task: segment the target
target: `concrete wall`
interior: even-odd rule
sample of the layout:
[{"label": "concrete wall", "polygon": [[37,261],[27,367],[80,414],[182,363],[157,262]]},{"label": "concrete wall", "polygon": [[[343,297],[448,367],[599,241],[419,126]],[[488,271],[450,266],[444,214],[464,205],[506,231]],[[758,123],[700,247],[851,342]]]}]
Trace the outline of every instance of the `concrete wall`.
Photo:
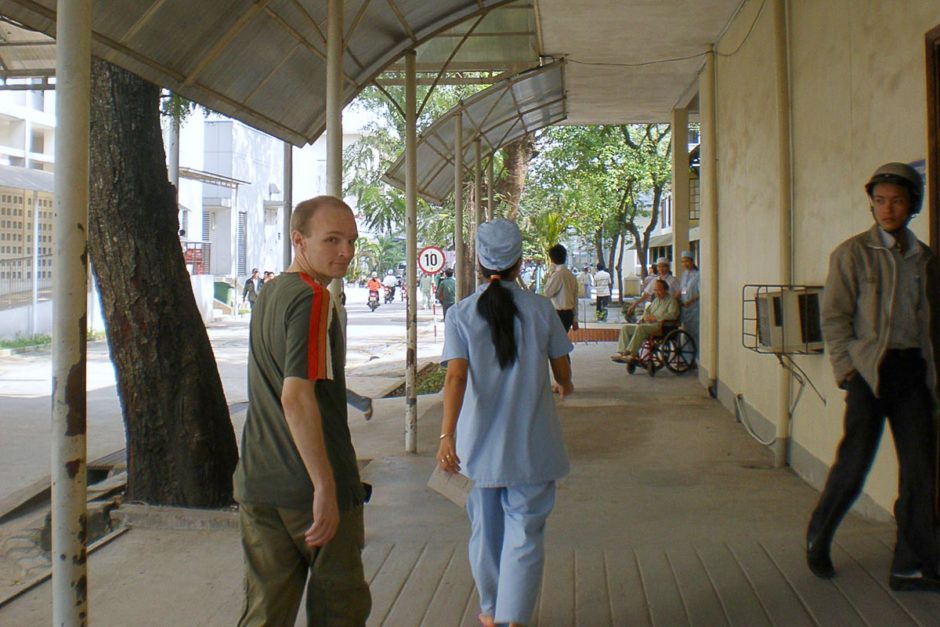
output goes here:
[{"label": "concrete wall", "polygon": [[[0,339],[14,339],[19,335],[25,336],[36,335],[51,335],[53,327],[53,306],[51,300],[43,300],[35,304],[35,315],[32,304],[0,310]],[[96,288],[88,292],[87,307],[87,327],[89,332],[105,332],[105,324],[98,292]]]},{"label": "concrete wall", "polygon": [[[910,0],[900,12],[894,0],[873,0],[862,3],[852,0],[792,0],[788,3],[788,37],[790,68],[790,143],[792,148],[793,280],[796,284],[824,284],[829,252],[842,240],[872,225],[862,185],[875,167],[886,161],[910,162],[926,158],[927,145],[924,34],[940,23],[940,4],[932,0]],[[730,409],[735,394],[743,394],[751,418],[767,432],[778,419],[779,367],[773,357],[754,354],[741,346],[741,289],[744,283],[777,283],[781,277],[778,184],[777,108],[773,93],[780,68],[774,65],[774,0],[748,0],[718,45],[717,67],[719,299],[718,394]],[[834,384],[827,356],[803,356],[795,358],[826,398],[826,404],[807,389],[794,413],[790,462],[795,470],[815,486],[821,486],[842,432],[843,394]],[[890,432],[886,434],[860,504],[865,513],[885,516],[896,497],[897,467]],[[926,241],[928,222],[925,214],[912,222],[913,230]]]}]

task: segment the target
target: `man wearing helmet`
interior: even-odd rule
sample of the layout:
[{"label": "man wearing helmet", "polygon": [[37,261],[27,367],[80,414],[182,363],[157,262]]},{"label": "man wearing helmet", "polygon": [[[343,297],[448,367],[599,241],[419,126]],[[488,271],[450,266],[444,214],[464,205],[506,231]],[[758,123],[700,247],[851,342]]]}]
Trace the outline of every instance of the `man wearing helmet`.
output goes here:
[{"label": "man wearing helmet", "polygon": [[822,305],[822,326],[836,380],[847,393],[843,435],[836,458],[807,530],[807,561],[812,572],[823,579],[835,576],[829,549],[838,524],[858,497],[879,445],[886,417],[892,429],[899,465],[899,496],[894,508],[898,531],[889,584],[893,590],[923,590],[940,592],[936,523],[934,514],[936,435],[933,417],[935,406],[938,349],[940,345],[940,267],[935,256],[906,226],[920,210],[923,197],[923,182],[916,170],[902,163],[887,163],[876,170],[865,187],[875,224],[868,230],[840,244],[832,254]]}]

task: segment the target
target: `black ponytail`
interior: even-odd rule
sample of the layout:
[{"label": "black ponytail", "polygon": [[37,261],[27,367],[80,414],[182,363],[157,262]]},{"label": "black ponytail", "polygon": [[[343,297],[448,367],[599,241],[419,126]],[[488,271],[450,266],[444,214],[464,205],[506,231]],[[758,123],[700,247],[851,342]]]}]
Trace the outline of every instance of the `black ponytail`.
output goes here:
[{"label": "black ponytail", "polygon": [[488,323],[492,340],[495,348],[500,368],[504,369],[517,361],[518,351],[515,339],[514,326],[514,320],[519,314],[511,292],[501,284],[500,279],[504,279],[515,270],[518,262],[506,270],[493,270],[481,266],[482,275],[490,281],[490,285],[481,294],[477,302],[477,311]]}]

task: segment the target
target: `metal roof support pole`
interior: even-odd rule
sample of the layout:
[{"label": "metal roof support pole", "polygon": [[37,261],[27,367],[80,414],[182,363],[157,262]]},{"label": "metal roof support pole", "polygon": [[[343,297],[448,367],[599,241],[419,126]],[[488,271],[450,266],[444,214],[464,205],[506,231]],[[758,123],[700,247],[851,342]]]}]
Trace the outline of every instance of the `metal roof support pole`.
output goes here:
[{"label": "metal roof support pole", "polygon": [[689,250],[690,178],[689,169],[688,132],[688,110],[683,108],[672,110],[672,165],[673,183],[672,188],[673,209],[672,213],[673,235],[673,270],[677,276],[680,272],[678,265],[682,251]]},{"label": "metal roof support pole", "polygon": [[[327,193],[337,198],[343,198],[342,181],[342,143],[343,139],[342,116],[342,68],[344,47],[343,40],[343,14],[344,4],[343,0],[328,0],[327,51],[326,98],[327,169]],[[343,291],[343,279],[334,279],[330,284],[329,289],[334,298],[340,299]]]},{"label": "metal roof support pole", "polygon": [[39,227],[40,209],[40,203],[38,195],[39,191],[34,190],[32,198],[33,214],[31,258],[31,272],[32,276],[31,287],[31,311],[29,323],[29,333],[31,336],[37,334],[38,322],[38,303],[39,275],[40,231]]},{"label": "metal roof support pole", "polygon": [[175,194],[178,205],[179,197],[179,182],[180,134],[180,121],[175,112],[170,118],[168,128],[167,154],[168,164],[168,172],[169,180],[176,190]]},{"label": "metal roof support pole", "polygon": [[495,151],[489,159],[487,170],[487,213],[486,220],[492,220],[495,218],[494,211],[494,202],[495,198],[494,185],[494,173]]},{"label": "metal roof support pole", "polygon": [[416,388],[417,366],[417,169],[417,103],[416,50],[410,50],[405,54],[406,74],[405,96],[406,170],[406,241],[407,339],[406,370],[405,386],[406,409],[405,449],[409,453],[417,453],[417,407]]},{"label": "metal roof support pole", "polygon": [[483,220],[482,211],[482,180],[481,141],[479,137],[474,142],[474,210],[471,233],[471,262],[474,268],[473,277],[473,286],[475,292],[479,285],[479,273],[476,269],[476,234],[479,226]]},{"label": "metal roof support pole", "polygon": [[703,341],[699,351],[699,355],[707,381],[708,388],[717,394],[718,368],[719,311],[718,288],[719,269],[718,248],[718,217],[717,158],[716,71],[714,50],[707,52],[705,66],[699,78],[699,89],[701,124],[701,236],[702,294],[701,303],[703,328],[700,336]]},{"label": "metal roof support pole", "polygon": [[459,301],[465,296],[464,273],[465,264],[464,253],[463,222],[463,180],[464,176],[463,167],[463,134],[462,109],[454,116],[455,130],[454,151],[455,155],[454,172],[454,198],[455,212],[454,216],[455,222],[454,228],[455,266],[456,290],[455,300]]},{"label": "metal roof support pole", "polygon": [[52,394],[52,560],[53,624],[71,626],[88,624],[86,545],[87,452],[86,447],[86,329],[88,272],[87,233],[89,190],[89,140],[91,49],[91,0],[75,0],[59,3],[57,12],[56,93],[58,119],[55,147],[55,247],[53,297]]},{"label": "metal roof support pole", "polygon": [[283,177],[283,200],[284,207],[282,225],[282,239],[283,269],[285,270],[292,264],[292,249],[290,224],[291,220],[293,203],[292,192],[292,180],[293,168],[292,151],[293,145],[288,142],[283,142],[283,160],[284,164]]}]

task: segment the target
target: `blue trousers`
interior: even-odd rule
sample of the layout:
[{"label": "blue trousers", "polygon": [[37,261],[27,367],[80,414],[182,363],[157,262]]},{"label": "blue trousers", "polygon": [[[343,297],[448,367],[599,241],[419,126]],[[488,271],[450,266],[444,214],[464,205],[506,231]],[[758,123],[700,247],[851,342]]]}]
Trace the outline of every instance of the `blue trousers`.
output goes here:
[{"label": "blue trousers", "polygon": [[481,612],[493,617],[498,624],[515,622],[529,624],[541,583],[544,560],[544,532],[546,520],[553,507],[555,498],[555,481],[541,484],[491,488],[474,488],[468,497],[467,508],[471,525],[471,536],[469,542],[469,561],[481,602]]}]

